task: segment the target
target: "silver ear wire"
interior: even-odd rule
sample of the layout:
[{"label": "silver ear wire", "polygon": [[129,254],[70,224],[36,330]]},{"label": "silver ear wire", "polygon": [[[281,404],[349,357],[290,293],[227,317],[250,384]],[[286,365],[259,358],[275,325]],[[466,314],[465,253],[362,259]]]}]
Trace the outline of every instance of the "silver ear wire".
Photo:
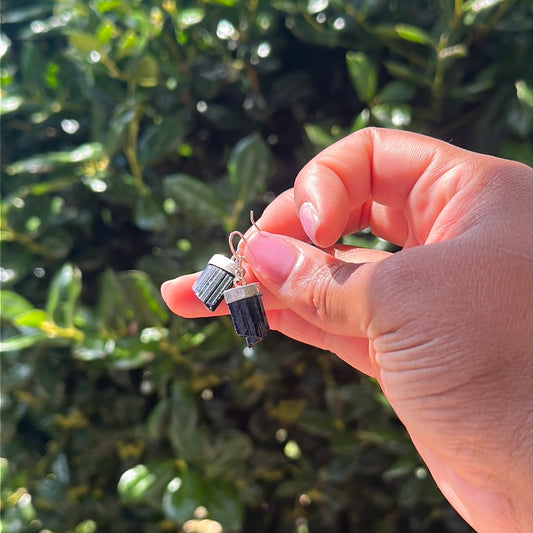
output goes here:
[{"label": "silver ear wire", "polygon": [[243,252],[239,250],[239,245],[236,251],[233,245],[233,240],[236,235],[243,241],[246,242],[244,235],[238,231],[232,231],[228,237],[229,247],[232,253],[232,259],[236,264],[235,277],[233,283],[234,287],[246,285],[245,277],[246,271],[242,265],[243,257]]},{"label": "silver ear wire", "polygon": [[258,231],[262,231],[261,230],[255,221],[254,217],[254,213],[252,209],[250,212],[250,221],[253,227],[254,226]]}]

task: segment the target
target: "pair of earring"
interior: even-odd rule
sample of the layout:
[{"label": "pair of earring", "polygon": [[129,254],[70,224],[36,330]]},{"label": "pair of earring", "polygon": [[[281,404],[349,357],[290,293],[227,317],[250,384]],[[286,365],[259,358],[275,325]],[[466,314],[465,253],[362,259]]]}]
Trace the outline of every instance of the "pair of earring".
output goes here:
[{"label": "pair of earring", "polygon": [[[244,257],[243,251],[237,245],[237,251],[233,246],[234,237],[238,235],[242,241],[247,242],[242,233],[235,231],[228,236],[229,246],[232,253],[231,259],[219,253],[213,255],[202,273],[193,286],[193,291],[196,295],[210,311],[214,311],[224,299],[228,306],[235,331],[240,336],[245,338],[248,347],[252,347],[266,337],[269,327],[261,297],[260,285],[256,282],[247,284],[244,277],[246,272],[242,264]],[[253,218],[253,212],[250,212],[250,222],[259,230]]]}]

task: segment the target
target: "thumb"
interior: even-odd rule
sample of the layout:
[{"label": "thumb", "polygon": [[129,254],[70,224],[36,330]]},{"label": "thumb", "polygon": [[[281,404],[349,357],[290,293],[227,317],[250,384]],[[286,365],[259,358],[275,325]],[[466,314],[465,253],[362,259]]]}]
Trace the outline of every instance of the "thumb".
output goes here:
[{"label": "thumb", "polygon": [[346,262],[313,246],[286,236],[276,235],[263,231],[259,231],[252,234],[247,240],[245,252],[247,262],[261,283],[287,307],[313,325],[330,334],[352,337],[367,337],[371,311],[370,306],[369,285],[373,269],[376,263],[358,263],[354,253],[350,253],[350,262]]}]

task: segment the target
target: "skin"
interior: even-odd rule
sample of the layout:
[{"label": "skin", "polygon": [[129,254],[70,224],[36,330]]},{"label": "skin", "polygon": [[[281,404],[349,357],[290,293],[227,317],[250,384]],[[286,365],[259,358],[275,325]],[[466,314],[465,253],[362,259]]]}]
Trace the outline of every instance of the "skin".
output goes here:
[{"label": "skin", "polygon": [[[261,230],[249,229],[244,246],[249,281],[261,282],[270,326],[293,338],[333,352],[355,368],[376,378],[444,495],[471,526],[479,532],[521,532],[532,531],[532,209],[533,190],[532,169],[519,163],[469,152],[431,138],[407,132],[370,128],[354,133],[321,152],[300,171],[293,188],[273,200],[257,223]],[[173,312],[185,317],[210,316],[191,291],[197,273],[164,283],[161,294]],[[372,233],[403,247],[394,254],[335,245],[338,238],[369,226]],[[216,314],[228,313],[223,303]]]}]

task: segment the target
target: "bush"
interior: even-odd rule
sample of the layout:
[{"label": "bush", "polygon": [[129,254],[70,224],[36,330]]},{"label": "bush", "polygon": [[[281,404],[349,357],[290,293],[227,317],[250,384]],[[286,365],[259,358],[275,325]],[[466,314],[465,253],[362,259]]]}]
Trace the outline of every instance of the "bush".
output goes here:
[{"label": "bush", "polygon": [[[4,3],[0,46],[2,58],[2,353],[2,531],[145,532],[184,531],[376,531],[469,531],[443,499],[375,383],[328,354],[273,334],[254,349],[244,349],[227,319],[185,320],[170,314],[159,297],[158,285],[168,278],[202,268],[214,251],[227,251],[226,233],[247,227],[250,207],[259,213],[273,196],[290,186],[298,170],[316,151],[354,130],[370,125],[410,129],[446,139],[465,147],[531,163],[533,95],[529,45],[533,11],[526,1],[387,2],[380,0],[213,0],[181,2],[177,0],[22,0]],[[390,248],[389,244],[363,232],[346,240],[362,246]]]}]

